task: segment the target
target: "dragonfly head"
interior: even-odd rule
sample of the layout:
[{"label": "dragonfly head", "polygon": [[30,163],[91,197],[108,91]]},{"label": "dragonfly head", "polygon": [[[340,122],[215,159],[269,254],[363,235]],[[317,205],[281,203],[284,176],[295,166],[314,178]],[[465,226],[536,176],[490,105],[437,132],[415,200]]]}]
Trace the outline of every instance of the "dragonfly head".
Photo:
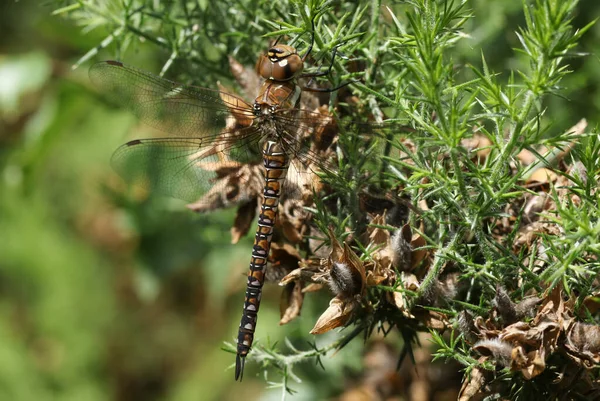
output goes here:
[{"label": "dragonfly head", "polygon": [[303,63],[302,59],[298,54],[295,48],[287,45],[277,45],[272,47],[271,47],[265,55],[261,56],[257,64],[257,71],[263,78],[275,81],[288,81],[294,78],[302,72],[303,68]]}]

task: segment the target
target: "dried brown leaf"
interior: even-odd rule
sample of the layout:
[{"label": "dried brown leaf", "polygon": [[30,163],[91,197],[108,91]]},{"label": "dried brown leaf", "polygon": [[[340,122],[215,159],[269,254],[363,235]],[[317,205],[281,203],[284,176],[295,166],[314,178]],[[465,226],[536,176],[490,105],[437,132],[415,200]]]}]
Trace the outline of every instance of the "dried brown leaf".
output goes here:
[{"label": "dried brown leaf", "polygon": [[[485,393],[484,388],[487,382],[485,369],[477,366],[470,370],[470,375],[464,381],[459,393],[458,401],[479,401],[483,399],[486,394]],[[489,358],[483,357],[478,360],[481,364]]]},{"label": "dried brown leaf", "polygon": [[322,290],[325,286],[325,284],[315,283],[311,283],[302,289],[304,293],[312,292],[316,292]]},{"label": "dried brown leaf", "polygon": [[230,95],[228,90],[220,84],[218,84],[219,90],[220,90],[219,94],[224,104],[228,107],[229,111],[237,123],[241,127],[249,127],[252,123],[255,117],[253,113],[251,108],[248,108],[247,104],[240,102],[240,99],[236,96]]},{"label": "dried brown leaf", "polygon": [[237,210],[233,225],[231,229],[231,244],[237,244],[240,238],[247,234],[252,225],[256,212],[257,204],[256,199],[240,206]]},{"label": "dried brown leaf", "polygon": [[549,346],[551,351],[555,350],[561,330],[563,326],[563,315],[565,311],[565,304],[562,295],[562,290],[561,286],[556,286],[543,300],[538,313],[531,323],[532,328],[528,333],[530,338],[543,340],[543,345],[547,350]]},{"label": "dried brown leaf", "polygon": [[388,301],[398,308],[406,318],[413,319],[416,317],[409,311],[409,306],[404,296],[401,292],[393,292],[391,293],[387,293]]},{"label": "dried brown leaf", "polygon": [[480,315],[475,318],[474,324],[476,328],[477,332],[479,332],[482,338],[496,338],[501,334],[501,330],[498,330],[492,321],[489,318],[486,322]]},{"label": "dried brown leaf", "polygon": [[547,184],[556,181],[558,177],[557,173],[547,168],[539,168],[531,174],[527,180],[528,185],[535,182],[542,184]]},{"label": "dried brown leaf", "polygon": [[530,352],[527,355],[527,367],[521,370],[521,372],[526,380],[530,380],[535,377],[539,375],[544,371],[546,366],[545,361],[545,351],[543,347],[541,349]]},{"label": "dried brown leaf", "polygon": [[280,303],[280,316],[281,318],[279,324],[283,325],[288,323],[300,315],[304,297],[304,294],[302,290],[302,282],[297,281],[287,285],[282,292]]},{"label": "dried brown leaf", "polygon": [[[410,310],[410,305],[406,302],[406,298],[403,293],[398,291],[394,291],[386,294],[388,302],[389,302],[398,308],[402,313],[406,317],[411,319],[416,318]],[[417,291],[420,285],[418,280],[415,275],[411,273],[401,272],[400,279],[402,284],[402,288],[411,291]]]},{"label": "dried brown leaf", "polygon": [[202,169],[216,169],[217,178],[213,184],[212,188],[207,192],[197,201],[187,205],[188,208],[197,212],[204,212],[246,203],[261,196],[263,184],[262,167],[255,165],[241,165],[236,162],[224,162],[220,163],[202,163]]},{"label": "dried brown leaf", "polygon": [[271,246],[268,259],[270,268],[267,270],[266,277],[268,281],[281,281],[289,273],[297,269],[301,260],[301,257],[298,251],[293,245],[286,243],[277,243],[273,242]]},{"label": "dried brown leaf", "polygon": [[428,328],[433,330],[442,331],[446,329],[451,326],[447,316],[441,312],[423,309],[419,307],[414,313],[415,318],[420,321]]},{"label": "dried brown leaf", "polygon": [[243,65],[237,61],[234,57],[230,56],[228,58],[231,72],[234,77],[242,89],[244,94],[246,98],[251,99],[255,97],[259,90],[260,86],[260,81],[259,76],[256,72],[254,68],[248,68]]},{"label": "dried brown leaf", "polygon": [[527,367],[528,363],[528,359],[525,350],[522,346],[517,346],[512,349],[511,355],[511,360],[510,367],[511,371],[518,371],[523,369]]},{"label": "dried brown leaf", "polygon": [[311,283],[328,284],[327,274],[320,271],[315,266],[302,263],[301,267],[293,270],[281,279],[279,283],[280,286],[284,286],[288,284],[293,281],[299,280],[300,281]]},{"label": "dried brown leaf", "polygon": [[373,271],[368,271],[367,274],[367,279],[366,283],[367,287],[380,285],[382,283],[387,279],[386,277],[377,275],[372,272]]},{"label": "dried brown leaf", "polygon": [[390,240],[390,232],[386,229],[381,228],[376,226],[382,226],[386,225],[386,213],[385,211],[380,215],[376,215],[371,221],[371,225],[367,227],[367,232],[369,236],[369,242],[373,244],[380,245],[388,245]]},{"label": "dried brown leaf", "polygon": [[506,327],[499,335],[499,339],[516,344],[525,345],[538,346],[538,339],[531,338],[529,331],[531,327],[530,327],[529,323],[523,322],[518,322]]},{"label": "dried brown leaf", "polygon": [[419,234],[414,234],[411,240],[411,248],[413,249],[411,259],[411,270],[416,268],[423,260],[428,255],[429,251],[425,249],[417,249],[422,248],[426,245],[426,239]]},{"label": "dried brown leaf", "polygon": [[306,229],[306,223],[310,217],[310,213],[305,210],[303,201],[298,199],[285,199],[282,203],[279,212],[277,221],[283,232],[283,233],[287,240],[294,244],[302,242]]},{"label": "dried brown leaf", "polygon": [[463,139],[460,143],[462,147],[463,147],[471,153],[476,153],[470,157],[477,160],[481,162],[485,161],[490,152],[490,147],[492,144],[491,140],[486,136],[477,132],[473,134],[473,137]]}]

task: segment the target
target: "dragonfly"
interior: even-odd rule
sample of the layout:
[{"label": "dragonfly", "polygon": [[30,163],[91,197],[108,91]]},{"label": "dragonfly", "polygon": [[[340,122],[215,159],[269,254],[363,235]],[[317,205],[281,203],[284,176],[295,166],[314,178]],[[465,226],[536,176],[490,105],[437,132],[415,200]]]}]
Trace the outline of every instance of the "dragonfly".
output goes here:
[{"label": "dragonfly", "polygon": [[[299,107],[303,89],[297,81],[301,78],[323,76],[331,70],[308,73],[303,72],[305,62],[313,47],[312,41],[302,57],[294,47],[275,43],[258,60],[256,70],[263,81],[257,96],[251,104],[239,96],[223,91],[177,83],[116,61],[103,61],[92,66],[89,71],[90,80],[114,102],[128,109],[145,123],[169,133],[169,137],[131,140],[116,150],[112,158],[113,167],[128,183],[139,184],[153,191],[191,201],[209,193],[217,196],[226,189],[225,184],[215,178],[215,165],[222,165],[227,160],[243,162],[262,158],[263,171],[262,198],[248,272],[243,310],[237,338],[235,380],[242,380],[245,360],[252,347],[265,275],[284,179],[293,179],[299,175],[300,168],[289,169],[290,162],[320,170],[331,170],[323,156],[307,144],[306,138],[331,123],[331,116]],[[312,88],[308,90],[329,92],[339,88],[327,89]],[[229,195],[222,194],[224,204]]]}]

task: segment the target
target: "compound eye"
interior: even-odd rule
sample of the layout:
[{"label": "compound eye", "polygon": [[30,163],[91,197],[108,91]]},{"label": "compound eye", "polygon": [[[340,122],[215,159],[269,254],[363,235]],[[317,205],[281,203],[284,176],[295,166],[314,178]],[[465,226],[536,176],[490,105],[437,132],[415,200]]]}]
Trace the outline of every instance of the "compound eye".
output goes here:
[{"label": "compound eye", "polygon": [[263,78],[278,81],[287,81],[292,79],[298,75],[303,69],[303,62],[301,58],[293,47],[284,45],[280,45],[269,49],[268,53],[260,59],[257,65],[257,71]]},{"label": "compound eye", "polygon": [[296,54],[292,54],[284,58],[273,64],[272,73],[272,79],[279,81],[286,81],[291,79],[298,75],[302,71],[303,67],[303,63],[300,57]]}]

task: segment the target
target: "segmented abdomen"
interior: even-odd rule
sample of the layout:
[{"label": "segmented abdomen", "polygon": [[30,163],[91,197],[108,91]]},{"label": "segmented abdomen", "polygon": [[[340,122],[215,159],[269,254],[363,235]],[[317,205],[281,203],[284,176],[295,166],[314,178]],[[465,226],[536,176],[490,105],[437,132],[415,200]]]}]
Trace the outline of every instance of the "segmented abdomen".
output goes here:
[{"label": "segmented abdomen", "polygon": [[258,226],[256,232],[248,275],[247,287],[243,311],[238,334],[235,379],[240,381],[243,375],[244,359],[251,348],[255,331],[265,273],[277,212],[282,185],[288,166],[288,159],[280,144],[273,141],[266,141],[263,147],[263,158],[265,170],[265,184],[263,190],[263,201],[258,219]]}]

